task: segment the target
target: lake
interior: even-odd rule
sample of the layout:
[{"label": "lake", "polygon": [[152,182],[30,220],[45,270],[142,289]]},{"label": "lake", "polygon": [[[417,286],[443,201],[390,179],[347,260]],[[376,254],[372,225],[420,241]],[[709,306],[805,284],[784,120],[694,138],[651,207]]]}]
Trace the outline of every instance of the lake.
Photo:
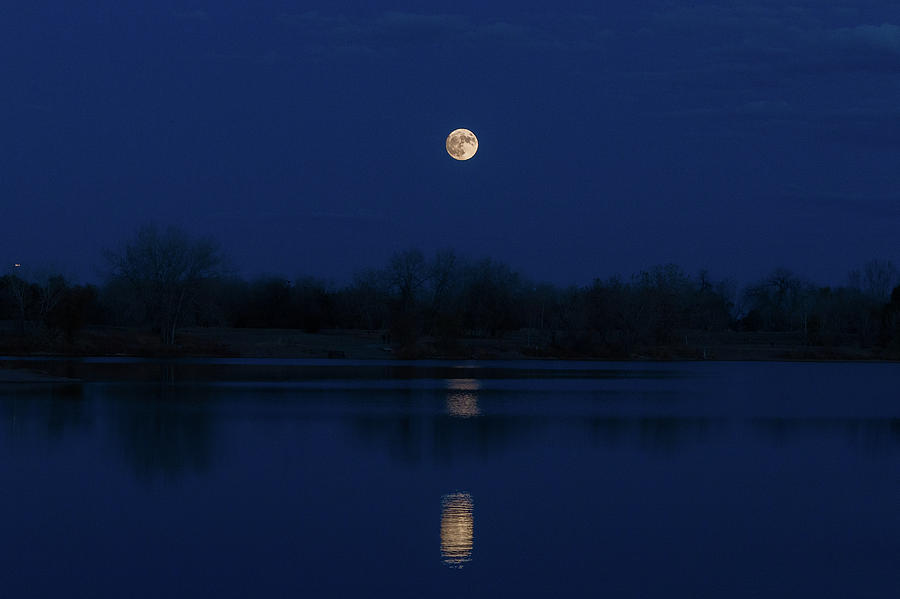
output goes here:
[{"label": "lake", "polygon": [[5,363],[83,379],[83,384],[0,384],[0,597],[461,597],[506,596],[715,597],[895,597],[900,581],[900,364],[802,363],[406,362],[267,360],[27,360],[4,358]]}]

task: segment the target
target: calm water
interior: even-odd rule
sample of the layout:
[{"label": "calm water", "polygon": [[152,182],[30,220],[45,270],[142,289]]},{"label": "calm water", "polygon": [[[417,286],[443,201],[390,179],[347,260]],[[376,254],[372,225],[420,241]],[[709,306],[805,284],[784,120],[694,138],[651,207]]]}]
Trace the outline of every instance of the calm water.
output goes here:
[{"label": "calm water", "polygon": [[453,597],[502,596],[715,597],[888,597],[900,589],[900,364],[646,364],[515,362],[480,365],[224,360],[168,362],[95,360],[43,363],[39,367],[89,381],[79,385],[0,385],[0,597],[296,597],[341,596]]}]

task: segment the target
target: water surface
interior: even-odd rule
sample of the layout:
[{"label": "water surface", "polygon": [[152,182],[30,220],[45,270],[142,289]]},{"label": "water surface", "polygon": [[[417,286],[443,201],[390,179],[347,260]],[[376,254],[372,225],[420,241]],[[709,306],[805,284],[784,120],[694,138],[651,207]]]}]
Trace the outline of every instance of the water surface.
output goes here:
[{"label": "water surface", "polygon": [[900,556],[900,365],[891,364],[448,362],[401,363],[276,360],[85,360],[27,362],[56,374],[84,379],[79,385],[0,385],[0,597],[493,596],[736,597],[886,597],[897,591]]}]

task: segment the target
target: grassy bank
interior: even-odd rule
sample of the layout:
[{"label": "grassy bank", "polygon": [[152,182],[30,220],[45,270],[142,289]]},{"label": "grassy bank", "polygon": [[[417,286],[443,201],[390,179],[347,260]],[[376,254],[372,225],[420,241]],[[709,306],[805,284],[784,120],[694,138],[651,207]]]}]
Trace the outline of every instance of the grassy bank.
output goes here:
[{"label": "grassy bank", "polygon": [[878,348],[812,345],[805,343],[800,333],[758,333],[685,331],[678,335],[677,342],[657,346],[635,347],[627,351],[606,351],[588,347],[581,351],[568,338],[526,329],[498,338],[469,338],[457,340],[452,346],[442,345],[427,337],[420,338],[415,345],[402,347],[392,343],[384,331],[329,330],[314,334],[291,329],[213,328],[187,328],[180,332],[175,346],[162,344],[158,335],[147,329],[120,327],[88,327],[71,340],[59,335],[35,332],[26,335],[6,329],[0,336],[0,353],[7,355],[174,357],[183,356],[286,358],[338,358],[361,359],[419,358],[508,359],[544,358],[549,359],[702,360],[898,360],[900,355]]}]

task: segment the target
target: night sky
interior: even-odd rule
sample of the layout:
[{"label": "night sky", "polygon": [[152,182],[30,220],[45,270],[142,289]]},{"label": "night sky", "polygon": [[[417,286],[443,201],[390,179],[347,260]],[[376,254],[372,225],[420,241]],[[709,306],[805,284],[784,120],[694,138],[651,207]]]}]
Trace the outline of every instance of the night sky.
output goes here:
[{"label": "night sky", "polygon": [[[669,262],[747,283],[782,265],[821,283],[845,283],[848,270],[871,258],[900,260],[900,9],[897,0],[809,1],[458,1],[432,12],[419,2],[315,2],[267,1],[4,0],[0,7],[0,249],[4,273],[13,262],[58,266],[78,281],[98,278],[102,249],[119,244],[141,225],[152,221],[215,237],[243,274],[313,275],[344,283],[358,268],[382,266],[394,250],[454,248],[466,256],[500,258],[528,277],[560,284],[578,283]],[[450,159],[443,146],[446,135],[461,126],[479,137],[479,153],[466,163]]]}]

